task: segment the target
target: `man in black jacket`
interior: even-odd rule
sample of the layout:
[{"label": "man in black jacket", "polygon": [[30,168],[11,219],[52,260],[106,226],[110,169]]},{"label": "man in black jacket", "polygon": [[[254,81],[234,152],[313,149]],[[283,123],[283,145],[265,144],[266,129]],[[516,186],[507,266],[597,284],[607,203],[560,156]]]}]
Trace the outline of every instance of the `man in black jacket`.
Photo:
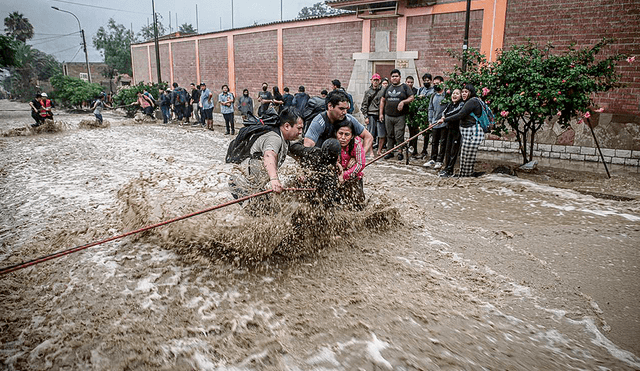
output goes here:
[{"label": "man in black jacket", "polygon": [[201,122],[199,109],[200,93],[199,86],[196,86],[193,82],[189,85],[191,86],[190,105],[194,120],[196,121],[191,126],[196,126],[200,125],[200,120]]}]

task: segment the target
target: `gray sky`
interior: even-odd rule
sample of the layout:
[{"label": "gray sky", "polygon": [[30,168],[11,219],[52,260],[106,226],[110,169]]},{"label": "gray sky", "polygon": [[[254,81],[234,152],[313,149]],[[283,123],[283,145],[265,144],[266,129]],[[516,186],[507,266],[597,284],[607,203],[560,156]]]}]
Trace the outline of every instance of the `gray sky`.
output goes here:
[{"label": "gray sky", "polygon": [[[92,39],[99,27],[106,27],[110,18],[138,33],[141,27],[152,21],[152,0],[116,0],[102,1],[80,0],[1,0],[0,5],[0,13],[2,20],[15,10],[22,13],[34,27],[34,37],[28,43],[35,48],[53,55],[60,61],[84,62],[84,55],[81,49],[81,40],[77,21],[72,15],[54,10],[52,6],[74,13],[78,18],[86,36],[90,62],[98,62],[103,60],[99,52],[92,47]],[[312,5],[320,0],[156,0],[155,2],[156,12],[161,13],[163,25],[168,29],[169,23],[169,12],[171,12],[171,25],[175,32],[176,16],[179,25],[190,22],[196,28],[196,23],[201,33],[217,31],[221,29],[230,29],[232,25],[231,18],[231,5],[233,1],[234,23],[235,28],[251,25],[255,22],[264,23],[280,20],[280,5],[282,1],[283,20],[293,19],[303,7]],[[196,3],[198,11],[198,23],[196,19]],[[4,35],[4,22],[2,28]]]}]

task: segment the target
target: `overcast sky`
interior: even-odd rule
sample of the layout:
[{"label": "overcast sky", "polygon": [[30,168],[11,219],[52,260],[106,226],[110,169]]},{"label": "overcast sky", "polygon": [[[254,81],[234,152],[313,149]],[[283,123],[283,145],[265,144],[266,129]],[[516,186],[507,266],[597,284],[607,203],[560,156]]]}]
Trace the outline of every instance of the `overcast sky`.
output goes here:
[{"label": "overcast sky", "polygon": [[[102,1],[80,0],[0,0],[0,13],[2,20],[15,10],[22,13],[34,27],[34,37],[28,43],[38,49],[53,55],[61,62],[84,62],[84,55],[81,49],[81,40],[77,21],[72,15],[54,10],[52,6],[74,13],[78,18],[86,36],[90,62],[104,61],[99,52],[92,47],[92,38],[100,27],[106,27],[110,18],[138,33],[141,27],[152,21],[152,0],[116,0]],[[178,26],[189,22],[202,33],[218,31],[232,28],[231,5],[233,1],[234,27],[251,26],[254,22],[261,23],[279,21],[282,1],[282,16],[284,20],[293,19],[303,7],[312,5],[321,0],[154,0],[157,13],[161,13],[163,25],[168,29],[169,23],[169,11],[171,15],[171,26],[175,32],[176,16]],[[196,3],[197,5],[198,20],[196,23]]]}]

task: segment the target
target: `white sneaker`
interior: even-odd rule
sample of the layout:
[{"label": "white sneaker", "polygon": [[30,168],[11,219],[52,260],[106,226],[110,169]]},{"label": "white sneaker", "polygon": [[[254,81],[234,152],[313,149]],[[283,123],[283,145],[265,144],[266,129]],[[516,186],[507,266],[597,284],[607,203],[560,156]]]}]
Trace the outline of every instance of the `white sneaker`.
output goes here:
[{"label": "white sneaker", "polygon": [[425,167],[429,168],[434,166],[435,162],[434,160],[430,160],[424,164],[422,165]]},{"label": "white sneaker", "polygon": [[436,162],[434,166],[434,169],[438,169],[442,168],[443,164],[442,162]]}]

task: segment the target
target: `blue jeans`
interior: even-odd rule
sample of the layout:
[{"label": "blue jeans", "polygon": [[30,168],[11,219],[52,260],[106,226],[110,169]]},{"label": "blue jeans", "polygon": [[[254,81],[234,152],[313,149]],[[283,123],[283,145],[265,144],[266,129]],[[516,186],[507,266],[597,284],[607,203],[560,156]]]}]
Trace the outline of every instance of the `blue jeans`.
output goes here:
[{"label": "blue jeans", "polygon": [[170,111],[170,106],[161,106],[161,110],[163,115],[163,123],[168,123],[168,122],[170,119],[171,112]]},{"label": "blue jeans", "polygon": [[103,118],[101,114],[98,114],[96,113],[94,114],[96,118],[99,122],[101,125],[103,122]]}]

